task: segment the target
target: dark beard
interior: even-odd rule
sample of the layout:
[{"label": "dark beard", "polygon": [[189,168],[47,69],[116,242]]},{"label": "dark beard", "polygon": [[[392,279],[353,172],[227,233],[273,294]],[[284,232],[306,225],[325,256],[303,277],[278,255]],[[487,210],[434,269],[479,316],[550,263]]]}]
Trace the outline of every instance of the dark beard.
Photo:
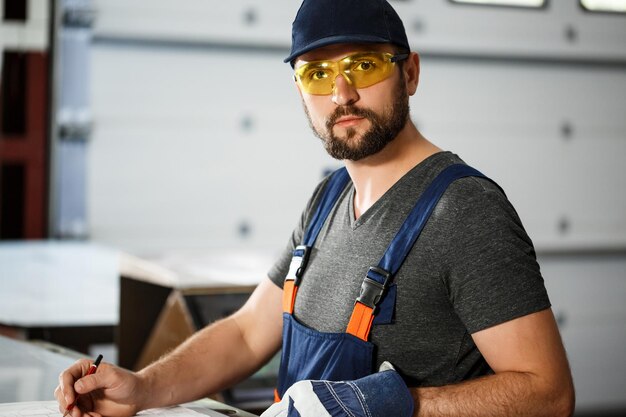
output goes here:
[{"label": "dark beard", "polygon": [[[401,76],[396,90],[397,92],[391,107],[386,109],[381,116],[370,109],[357,107],[352,105],[337,107],[326,123],[324,131],[318,131],[313,124],[306,105],[304,107],[310,126],[317,137],[321,139],[329,155],[335,159],[357,161],[380,152],[387,144],[394,140],[406,124],[409,116],[409,98],[403,77]],[[352,128],[346,129],[345,138],[338,138],[333,132],[333,126],[338,118],[350,115],[366,118],[370,121],[371,126],[355,144],[351,140],[356,134],[356,130]]]}]

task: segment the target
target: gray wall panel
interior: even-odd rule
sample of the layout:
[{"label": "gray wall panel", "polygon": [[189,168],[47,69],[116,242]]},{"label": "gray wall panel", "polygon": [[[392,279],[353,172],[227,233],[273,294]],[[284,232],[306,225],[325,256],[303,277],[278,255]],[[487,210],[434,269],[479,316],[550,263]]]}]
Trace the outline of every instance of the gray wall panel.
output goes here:
[{"label": "gray wall panel", "polygon": [[[579,411],[626,407],[624,347],[626,334],[626,313],[622,304],[626,294],[626,169],[623,161],[626,154],[626,27],[623,16],[584,14],[573,1],[550,1],[547,9],[538,11],[457,6],[443,0],[393,2],[406,22],[412,45],[423,54],[421,84],[411,102],[413,118],[426,136],[445,149],[452,150],[503,185],[539,251],[542,268],[570,359],[578,393]],[[99,17],[93,49],[93,105],[95,128],[89,156],[89,215],[93,239],[141,254],[171,249],[225,247],[281,249],[322,171],[339,165],[328,157],[308,129],[288,66],[281,62],[289,47],[289,27],[298,2],[292,0],[220,3],[219,11],[212,2],[125,1],[98,1]]]}]

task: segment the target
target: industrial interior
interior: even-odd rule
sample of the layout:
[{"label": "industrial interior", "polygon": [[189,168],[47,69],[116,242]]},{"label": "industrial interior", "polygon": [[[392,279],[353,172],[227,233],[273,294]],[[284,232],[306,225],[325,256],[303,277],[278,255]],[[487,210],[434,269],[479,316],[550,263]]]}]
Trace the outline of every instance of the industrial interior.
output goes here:
[{"label": "industrial interior", "polygon": [[[52,400],[59,372],[79,357],[104,354],[105,360],[131,370],[141,370],[201,328],[236,311],[243,304],[283,250],[315,185],[343,163],[329,157],[309,128],[293,79],[293,69],[282,61],[291,47],[291,25],[301,2],[294,0],[233,0],[226,2],[191,0],[1,0],[0,9],[0,358],[0,403]],[[615,0],[389,0],[405,24],[411,48],[421,56],[420,86],[410,100],[412,121],[425,136],[497,181],[513,204],[533,242],[571,368],[576,392],[576,416],[626,416],[626,79],[626,1]],[[256,415],[272,404],[280,353],[252,377],[215,396],[213,400]],[[38,367],[18,364],[31,348],[42,364]]]}]

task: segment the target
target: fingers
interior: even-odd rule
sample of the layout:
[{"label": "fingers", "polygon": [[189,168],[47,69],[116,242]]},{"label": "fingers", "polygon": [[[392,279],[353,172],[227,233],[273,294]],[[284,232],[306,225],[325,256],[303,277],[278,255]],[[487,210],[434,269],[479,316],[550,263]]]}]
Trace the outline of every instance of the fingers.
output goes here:
[{"label": "fingers", "polygon": [[63,413],[64,413],[66,409],[67,403],[61,390],[60,386],[57,386],[54,392],[54,396],[57,401],[59,405],[59,411]]},{"label": "fingers", "polygon": [[74,383],[74,390],[79,394],[85,394],[101,388],[106,388],[111,379],[111,375],[103,369],[102,371],[81,378]]},{"label": "fingers", "polygon": [[87,360],[80,360],[59,375],[59,385],[55,390],[54,395],[59,405],[59,409],[63,415],[69,404],[76,403],[67,417],[100,417],[104,415],[112,415],[127,416],[134,415],[138,409],[132,396],[136,394],[136,382],[133,378],[132,372],[123,370],[111,364],[101,363],[98,367],[97,372],[87,375],[91,362]]},{"label": "fingers", "polygon": [[82,359],[77,361],[71,366],[59,375],[59,384],[55,391],[55,397],[64,411],[66,406],[75,400],[76,393],[74,387],[74,383],[84,375],[87,373],[91,363],[86,359]]}]

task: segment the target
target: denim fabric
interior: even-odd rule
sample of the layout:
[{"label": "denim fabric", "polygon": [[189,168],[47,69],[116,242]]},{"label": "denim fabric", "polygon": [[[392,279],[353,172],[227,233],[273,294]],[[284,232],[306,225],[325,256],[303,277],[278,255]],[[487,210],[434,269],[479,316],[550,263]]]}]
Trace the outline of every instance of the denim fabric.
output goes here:
[{"label": "denim fabric", "polygon": [[402,417],[409,417],[413,414],[414,403],[409,391],[402,379],[396,371],[385,371],[354,381],[340,382],[318,381],[312,381],[313,390],[330,415],[334,417],[385,417],[389,416]]},{"label": "denim fabric", "polygon": [[366,405],[363,400],[356,387],[352,384],[344,382],[312,381],[313,390],[324,407],[332,417],[357,416],[362,416],[366,417],[370,415]]},{"label": "denim fabric", "polygon": [[280,398],[292,384],[302,380],[328,380],[332,381],[353,380],[369,375],[373,372],[373,344],[364,341],[346,333],[326,333],[318,332],[301,324],[292,316],[286,313],[283,316],[283,346],[279,376],[278,393]]},{"label": "denim fabric", "polygon": [[394,370],[387,370],[353,381],[334,382],[330,381],[300,381],[287,390],[281,401],[271,406],[261,417],[407,417],[411,417],[414,411],[414,402],[409,390],[398,373]]},{"label": "denim fabric", "polygon": [[413,415],[414,409],[414,400],[408,388],[401,377],[396,371],[391,370],[389,371],[379,372],[352,382],[360,391],[364,402],[370,410],[369,416],[374,417],[386,417],[390,416],[405,417],[409,417]]}]

